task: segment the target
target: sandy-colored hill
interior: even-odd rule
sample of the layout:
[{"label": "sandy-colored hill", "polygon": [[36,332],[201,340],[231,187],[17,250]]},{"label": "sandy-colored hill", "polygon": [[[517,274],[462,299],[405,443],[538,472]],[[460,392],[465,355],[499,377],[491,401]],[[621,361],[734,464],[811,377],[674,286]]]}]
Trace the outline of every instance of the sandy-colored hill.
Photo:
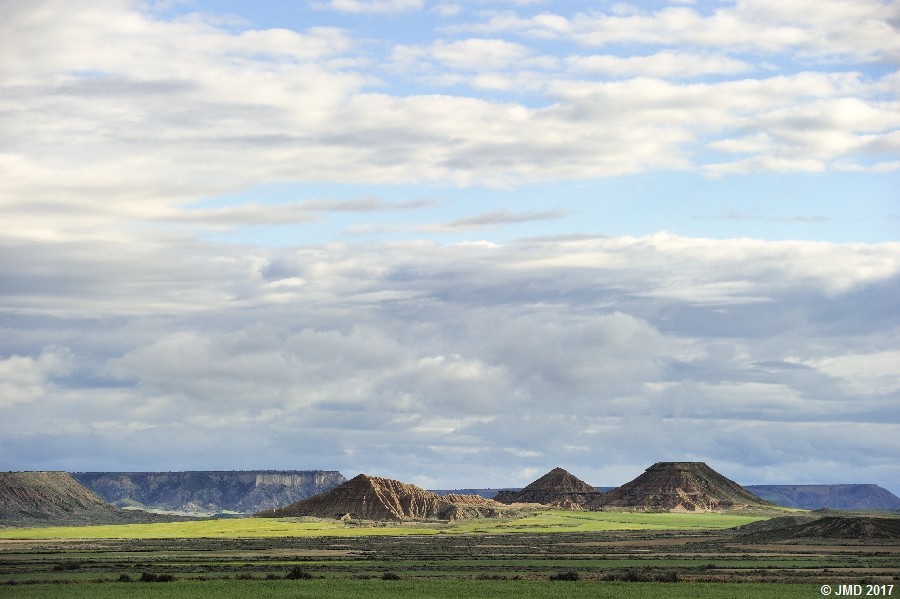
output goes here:
[{"label": "sandy-colored hill", "polygon": [[285,507],[258,513],[258,516],[274,517],[293,516],[313,516],[327,518],[337,518],[348,517],[369,520],[387,520],[398,521],[414,519],[442,519],[451,507],[450,503],[444,500],[438,495],[415,486],[394,480],[360,474],[349,481],[330,490],[307,499],[293,503]]},{"label": "sandy-colored hill", "polygon": [[733,481],[720,474],[703,462],[661,462],[653,465],[637,478],[600,496],[597,500],[590,502],[587,507],[594,509],[620,508],[646,511],[724,511],[771,507],[771,504],[754,495]]},{"label": "sandy-colored hill", "polygon": [[94,524],[157,521],[162,518],[141,512],[126,512],[106,503],[76,481],[67,472],[53,471],[32,471],[28,472],[0,472],[0,526],[26,526]]},{"label": "sandy-colored hill", "polygon": [[531,483],[520,491],[502,491],[492,498],[496,501],[507,504],[520,503],[535,503],[573,509],[579,509],[584,505],[592,501],[598,501],[601,495],[593,486],[578,478],[562,468],[557,467]]},{"label": "sandy-colored hill", "polygon": [[256,515],[262,517],[307,516],[326,518],[347,518],[382,521],[427,520],[447,520],[482,517],[496,517],[509,511],[507,507],[494,501],[476,496],[452,496],[444,497],[416,486],[390,479],[360,474],[349,481],[323,493],[281,508],[260,512]]}]

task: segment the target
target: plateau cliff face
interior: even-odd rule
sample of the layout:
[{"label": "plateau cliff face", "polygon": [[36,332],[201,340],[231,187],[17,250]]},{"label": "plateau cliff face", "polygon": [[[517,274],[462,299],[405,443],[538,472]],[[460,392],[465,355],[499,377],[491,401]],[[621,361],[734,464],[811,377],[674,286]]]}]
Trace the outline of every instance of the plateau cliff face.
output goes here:
[{"label": "plateau cliff face", "polygon": [[250,513],[286,505],[327,490],[346,481],[338,471],[186,471],[179,472],[76,472],[72,476],[103,499],[118,506],[132,506],[156,510],[213,513],[227,512]]},{"label": "plateau cliff face", "polygon": [[590,502],[599,500],[600,495],[593,486],[578,478],[561,468],[557,467],[528,485],[520,491],[501,491],[492,498],[499,502],[507,504],[516,503],[536,503],[572,509],[579,509],[584,505]]},{"label": "plateau cliff face", "polygon": [[623,508],[650,511],[720,511],[740,509],[771,507],[771,504],[751,493],[733,481],[720,474],[702,462],[661,462],[653,465],[637,478],[602,495],[597,500],[589,502],[588,507],[595,509],[612,508]]}]

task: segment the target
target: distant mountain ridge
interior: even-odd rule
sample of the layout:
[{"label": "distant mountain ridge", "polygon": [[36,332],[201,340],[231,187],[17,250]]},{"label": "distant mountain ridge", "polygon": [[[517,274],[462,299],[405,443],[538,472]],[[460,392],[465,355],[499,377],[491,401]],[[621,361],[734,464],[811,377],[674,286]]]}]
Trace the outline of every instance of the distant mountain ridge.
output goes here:
[{"label": "distant mountain ridge", "polygon": [[[900,510],[900,497],[876,484],[808,484],[806,485],[741,485],[746,489],[761,498],[783,507],[814,510],[824,508],[844,510]],[[461,489],[433,490],[439,494],[444,495],[449,493],[466,494],[477,494],[490,499],[502,492],[519,492],[523,488],[471,488]],[[599,493],[607,493],[616,487],[594,487]]]},{"label": "distant mountain ridge", "polygon": [[148,509],[200,513],[238,512],[248,514],[289,504],[325,491],[345,482],[346,478],[339,471],[311,470],[259,470],[252,471],[121,472],[74,472],[71,476],[104,500],[120,507],[131,506]]},{"label": "distant mountain ridge", "polygon": [[745,485],[745,488],[762,498],[785,507],[814,510],[825,508],[849,510],[900,510],[900,498],[886,489],[874,484],[834,484],[830,485]]}]

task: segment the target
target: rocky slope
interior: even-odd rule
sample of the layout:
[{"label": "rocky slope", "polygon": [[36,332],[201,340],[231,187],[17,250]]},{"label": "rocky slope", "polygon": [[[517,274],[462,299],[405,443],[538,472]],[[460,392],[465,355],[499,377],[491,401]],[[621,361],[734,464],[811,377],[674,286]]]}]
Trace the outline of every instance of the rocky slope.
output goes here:
[{"label": "rocky slope", "polygon": [[746,489],[764,499],[785,507],[814,510],[824,508],[851,510],[900,510],[900,498],[889,491],[875,484],[840,484],[836,485],[745,485]]},{"label": "rocky slope", "polygon": [[501,491],[492,498],[496,501],[507,504],[518,503],[536,503],[571,509],[579,509],[584,505],[592,501],[599,501],[600,495],[593,486],[578,478],[561,468],[557,467],[528,485],[520,491]]},{"label": "rocky slope", "polygon": [[118,506],[135,506],[148,509],[202,513],[234,512],[251,514],[266,509],[287,505],[329,489],[347,481],[338,471],[196,471],[174,472],[75,472],[72,476],[103,499]]},{"label": "rocky slope", "polygon": [[772,507],[768,503],[717,472],[702,462],[661,462],[653,465],[637,478],[602,495],[597,499],[588,503],[587,507],[594,509],[621,508],[648,511],[720,511]]},{"label": "rocky slope", "polygon": [[161,519],[147,514],[136,514],[117,509],[99,498],[72,478],[68,473],[57,471],[33,471],[29,472],[0,472],[0,526],[34,526],[124,523],[157,521]]},{"label": "rocky slope", "polygon": [[413,485],[394,480],[360,474],[349,481],[328,491],[282,508],[263,511],[256,515],[262,517],[309,516],[325,518],[346,518],[381,521],[428,520],[448,520],[481,517],[495,517],[505,512],[507,506],[476,496],[453,496],[443,497]]}]

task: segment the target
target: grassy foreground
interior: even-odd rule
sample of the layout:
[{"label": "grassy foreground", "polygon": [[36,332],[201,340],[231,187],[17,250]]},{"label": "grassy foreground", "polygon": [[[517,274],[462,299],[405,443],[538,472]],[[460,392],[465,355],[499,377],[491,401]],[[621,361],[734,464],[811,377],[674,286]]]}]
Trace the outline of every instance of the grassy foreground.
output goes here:
[{"label": "grassy foreground", "polygon": [[188,581],[146,584],[138,583],[76,584],[62,585],[24,585],[0,587],[0,597],[14,597],[24,599],[112,599],[136,597],[167,599],[189,599],[199,598],[234,599],[252,597],[304,599],[343,599],[357,597],[371,599],[453,599],[464,598],[523,599],[564,598],[569,599],[628,598],[669,599],[763,599],[808,598],[821,596],[818,586],[809,584],[735,583],[634,583],[579,581],[575,582],[553,582],[542,580],[499,581],[483,580],[412,580],[388,581],[370,580],[250,581]]},{"label": "grassy foreground", "polygon": [[546,510],[519,519],[473,520],[443,525],[410,523],[396,524],[359,524],[328,520],[311,521],[303,519],[246,518],[142,524],[0,529],[0,539],[129,539],[222,538],[279,538],[283,537],[431,535],[440,534],[481,534],[614,531],[621,530],[711,530],[728,528],[764,519],[760,516],[705,513],[695,514],[607,512],[580,512],[557,510]]}]

